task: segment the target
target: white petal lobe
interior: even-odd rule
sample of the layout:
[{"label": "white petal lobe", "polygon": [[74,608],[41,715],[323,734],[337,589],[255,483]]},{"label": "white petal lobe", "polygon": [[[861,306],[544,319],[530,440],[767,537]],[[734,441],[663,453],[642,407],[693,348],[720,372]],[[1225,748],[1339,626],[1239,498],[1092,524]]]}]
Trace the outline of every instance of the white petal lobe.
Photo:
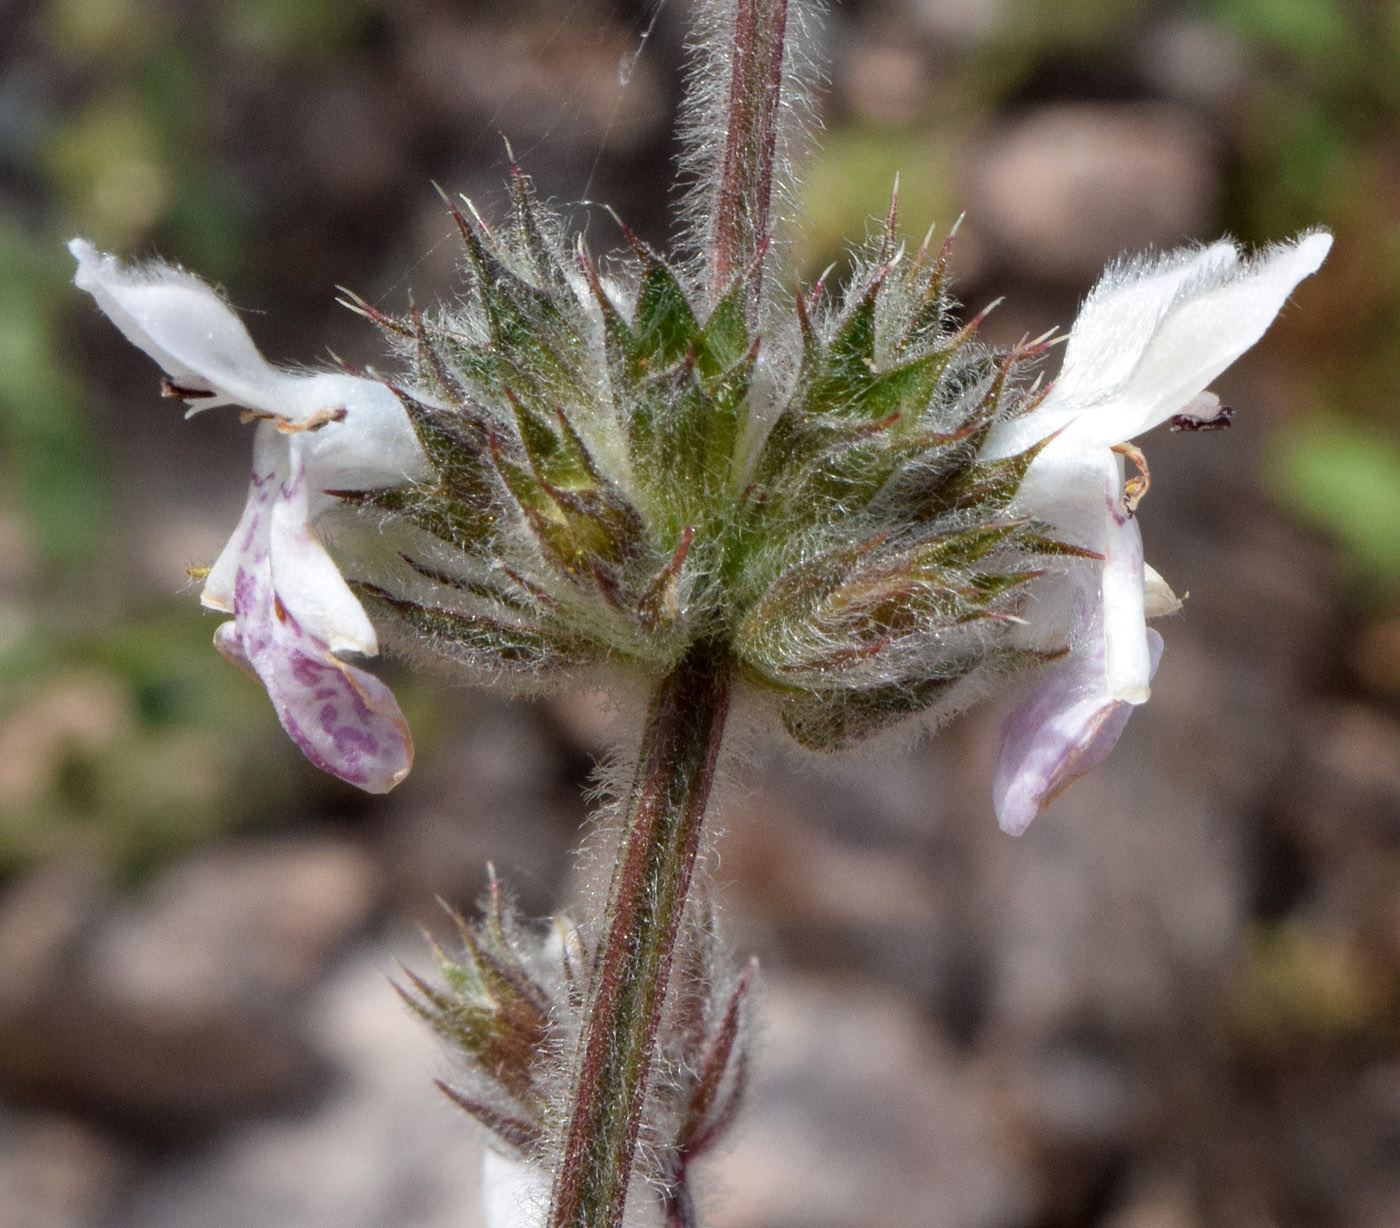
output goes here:
[{"label": "white petal lobe", "polygon": [[286,732],[316,765],[371,792],[384,792],[404,777],[413,759],[410,734],[391,693],[374,677],[338,658],[341,653],[376,654],[378,647],[373,626],[318,534],[315,520],[338,500],[325,492],[395,487],[428,474],[430,467],[403,406],[390,388],[376,381],[341,373],[302,374],[280,370],[264,360],[237,316],[211,287],[191,275],[166,265],[125,266],[80,239],[69,245],[78,263],[75,282],[90,293],[126,337],[154,359],[196,408],[233,402],[259,413],[248,501],[233,535],[206,577],[202,602],[235,617],[216,632],[216,647],[263,682]]},{"label": "white petal lobe", "polygon": [[[1331,246],[1331,236],[1318,232],[1245,258],[1230,242],[1112,266],[1090,294],[1070,334],[1059,379],[1033,411],[993,427],[981,453],[985,460],[1014,456],[1041,444],[1012,503],[1015,514],[1047,523],[1056,539],[1090,554],[1038,583],[1050,599],[1039,602],[1033,588],[1022,643],[1029,651],[1067,651],[1006,722],[993,795],[1004,829],[1017,834],[1068,784],[1100,761],[1118,739],[1133,706],[1146,702],[1162,639],[1147,627],[1146,619],[1177,610],[1182,605],[1158,573],[1145,564],[1136,511],[1148,487],[1147,465],[1134,450],[1135,475],[1132,499],[1126,498],[1122,444],[1179,412],[1208,420],[1219,411],[1219,401],[1206,386],[1261,337],[1300,281],[1318,269]],[[1037,629],[1033,616],[1042,611],[1058,623]]]}]

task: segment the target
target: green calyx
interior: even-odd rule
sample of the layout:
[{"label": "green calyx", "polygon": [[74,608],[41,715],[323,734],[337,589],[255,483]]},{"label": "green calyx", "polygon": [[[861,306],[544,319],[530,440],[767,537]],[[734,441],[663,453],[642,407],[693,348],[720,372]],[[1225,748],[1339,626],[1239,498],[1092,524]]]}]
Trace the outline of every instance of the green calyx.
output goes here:
[{"label": "green calyx", "polygon": [[893,211],[838,299],[817,288],[786,303],[755,302],[764,255],[712,294],[636,240],[617,275],[605,275],[580,246],[570,250],[517,171],[511,220],[497,229],[454,209],[465,244],[469,291],[451,312],[394,321],[360,305],[398,344],[416,374],[400,395],[436,472],[432,481],[355,496],[363,516],[376,517],[385,546],[361,572],[359,591],[432,651],[485,676],[508,675],[523,684],[554,669],[617,661],[659,676],[701,639],[724,647],[748,682],[771,697],[790,732],[806,746],[834,748],[939,701],[974,669],[1018,664],[1008,640],[1027,586],[1059,549],[1040,525],[1012,513],[1012,501],[1035,451],[991,462],[978,457],[992,424],[1029,407],[1020,370],[1038,346],[995,354],[953,321],[946,283],[947,250],[907,252],[897,240]]}]

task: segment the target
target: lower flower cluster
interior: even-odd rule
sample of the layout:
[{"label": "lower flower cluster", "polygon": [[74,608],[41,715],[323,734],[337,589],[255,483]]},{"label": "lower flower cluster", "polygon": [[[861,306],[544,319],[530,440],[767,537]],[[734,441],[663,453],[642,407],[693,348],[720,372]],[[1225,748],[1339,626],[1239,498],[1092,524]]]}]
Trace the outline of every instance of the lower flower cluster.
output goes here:
[{"label": "lower flower cluster", "polygon": [[[458,1056],[460,1083],[439,1082],[440,1090],[484,1129],[488,1137],[484,1190],[492,1224],[542,1224],[550,1195],[549,1173],[560,1150],[558,1135],[567,1121],[571,1053],[586,1025],[589,981],[597,954],[567,917],[556,917],[543,932],[521,925],[504,905],[494,880],[482,922],[474,925],[454,915],[462,950],[456,957],[437,948],[438,983],[409,974],[400,995]],[[755,964],[734,978],[721,965],[720,946],[709,910],[699,909],[679,946],[677,985],[658,1036],[660,1074],[651,1083],[643,1117],[641,1174],[665,1206],[689,1198],[689,1166],[723,1140],[738,1113],[748,1080],[747,1011]]]}]

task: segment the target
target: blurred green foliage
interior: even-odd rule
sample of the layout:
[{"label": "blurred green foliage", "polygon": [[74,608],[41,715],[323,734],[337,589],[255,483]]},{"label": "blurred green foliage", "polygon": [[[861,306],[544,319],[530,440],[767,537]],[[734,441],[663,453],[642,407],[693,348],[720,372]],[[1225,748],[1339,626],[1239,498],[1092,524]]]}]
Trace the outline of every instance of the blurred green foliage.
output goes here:
[{"label": "blurred green foliage", "polygon": [[[213,837],[274,824],[296,807],[314,809],[326,803],[352,811],[366,804],[363,794],[311,767],[282,733],[262,687],[215,652],[210,639],[216,619],[198,614],[191,599],[155,612],[131,613],[108,629],[74,633],[33,623],[21,639],[0,651],[0,878],[47,858],[78,855],[97,859],[121,876],[140,876]],[[404,713],[429,747],[443,715],[433,692],[409,679],[395,685]]]},{"label": "blurred green foliage", "polygon": [[374,5],[368,0],[244,0],[240,4],[225,6],[226,36],[231,45],[262,55],[296,61],[335,59],[359,42],[367,21],[374,15]]},{"label": "blurred green foliage", "polygon": [[1393,1033],[1400,1020],[1400,997],[1395,984],[1365,952],[1338,935],[1325,935],[1296,917],[1255,927],[1238,981],[1231,987],[1226,1017],[1254,1053],[1293,1047],[1312,1041],[1333,1041]]},{"label": "blurred green foliage", "polygon": [[889,206],[891,193],[898,183],[899,213],[913,232],[938,223],[937,243],[959,211],[950,173],[951,147],[946,132],[931,141],[926,134],[865,122],[841,126],[823,137],[821,152],[804,178],[801,222],[793,235],[795,263],[811,278],[821,273],[823,264],[832,260],[845,264],[841,254],[870,227],[872,218],[882,218]]},{"label": "blurred green foliage", "polygon": [[288,803],[298,776],[295,755],[285,754],[264,695],[210,649],[211,622],[182,607],[167,614],[130,619],[98,634],[49,636],[42,626],[33,628],[25,643],[0,658],[4,700],[0,713],[0,875],[46,857],[77,854],[96,857],[119,872],[139,873],[215,835],[248,824]]},{"label": "blurred green foliage", "polygon": [[0,331],[0,438],[4,445],[7,498],[28,521],[43,557],[56,566],[73,566],[88,560],[98,545],[110,513],[107,485],[84,407],[84,390],[64,352],[65,330],[59,326],[68,303],[66,253],[57,244],[40,246],[0,218]]},{"label": "blurred green foliage", "polygon": [[1321,347],[1307,357],[1310,410],[1301,420],[1287,424],[1273,444],[1265,477],[1276,499],[1301,520],[1328,533],[1340,546],[1352,577],[1372,608],[1400,599],[1400,410],[1393,392],[1400,372],[1400,183],[1395,135],[1400,129],[1400,6],[1381,0],[1204,0],[1202,9],[1238,35],[1258,61],[1256,89],[1242,124],[1230,220],[1253,239],[1272,237],[1321,223],[1335,230],[1338,242],[1328,276],[1346,285],[1347,294],[1334,296],[1331,317],[1314,335]]},{"label": "blurred green foliage", "polygon": [[1380,432],[1375,425],[1352,418],[1311,416],[1286,426],[1273,438],[1264,474],[1271,489],[1303,520],[1331,535],[1343,547],[1359,589],[1373,598],[1372,607],[1400,597],[1400,439]]},{"label": "blurred green foliage", "polygon": [[7,115],[13,136],[0,155],[44,204],[41,210],[14,211],[0,195],[0,457],[4,472],[0,572],[0,879],[44,857],[72,854],[96,856],[121,873],[139,873],[216,834],[286,813],[292,799],[326,787],[281,736],[264,693],[211,650],[211,620],[198,616],[192,600],[153,615],[124,607],[125,572],[112,478],[90,407],[99,399],[73,358],[75,314],[92,307],[73,290],[65,240],[75,232],[129,254],[158,241],[216,280],[236,279],[248,264],[256,204],[241,189],[220,128],[220,81],[242,66],[254,79],[351,54],[376,8],[369,0],[251,0],[194,7],[146,0],[45,0],[15,37],[57,87],[55,105],[25,105]]},{"label": "blurred green foliage", "polygon": [[[240,271],[252,222],[230,171],[215,148],[214,109],[207,82],[221,60],[232,51],[233,30],[216,27],[197,38],[166,9],[138,0],[51,0],[46,25],[55,48],[86,84],[77,100],[62,112],[40,149],[39,168],[72,226],[105,248],[130,252],[156,235],[167,237],[209,276],[223,279]],[[226,25],[232,26],[242,6],[230,6]]]},{"label": "blurred green foliage", "polygon": [[1354,47],[1356,33],[1346,12],[1333,0],[1208,0],[1205,8],[1226,25],[1232,27],[1242,36],[1277,48],[1297,57],[1332,56],[1346,53]]}]

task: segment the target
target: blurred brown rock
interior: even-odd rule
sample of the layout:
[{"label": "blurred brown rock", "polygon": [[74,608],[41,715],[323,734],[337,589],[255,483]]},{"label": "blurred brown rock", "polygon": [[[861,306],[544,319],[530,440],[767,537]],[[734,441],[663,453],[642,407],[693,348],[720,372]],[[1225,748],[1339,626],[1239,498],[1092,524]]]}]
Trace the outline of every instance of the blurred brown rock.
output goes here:
[{"label": "blurred brown rock", "polygon": [[36,801],[67,753],[99,746],[130,727],[136,721],[130,698],[121,684],[109,675],[93,671],[56,677],[0,722],[0,808],[17,810]]},{"label": "blurred brown rock", "polygon": [[1196,1211],[1189,1181],[1183,1177],[1156,1176],[1148,1180],[1133,1182],[1124,1201],[1105,1221],[1104,1228],[1203,1228],[1203,1223]]},{"label": "blurred brown rock", "polygon": [[47,978],[77,956],[93,917],[102,910],[106,891],[105,876],[98,866],[88,862],[72,861],[48,866],[8,886],[0,898],[0,1019],[47,992]]},{"label": "blurred brown rock", "polygon": [[1148,27],[1139,43],[1137,65],[1144,78],[1166,98],[1206,108],[1213,114],[1226,116],[1232,106],[1236,107],[1251,85],[1249,51],[1234,32],[1217,22],[1169,13],[1165,19]]},{"label": "blurred brown rock", "polygon": [[1371,705],[1353,702],[1319,704],[1308,720],[1309,745],[1322,783],[1326,789],[1344,791],[1347,805],[1372,812],[1386,835],[1400,836],[1400,721]]},{"label": "blurred brown rock", "polygon": [[1349,935],[1395,976],[1400,978],[1400,721],[1372,705],[1350,701],[1318,701],[1301,713],[1298,757],[1279,791],[1274,816],[1287,838],[1295,842],[1309,868],[1302,906],[1310,919],[1335,935]]},{"label": "blurred brown rock", "polygon": [[405,114],[400,97],[377,76],[366,71],[352,72],[343,67],[332,80],[325,82],[310,97],[304,111],[294,117],[302,162],[307,177],[344,202],[368,199],[378,192],[398,192],[402,170],[400,147],[411,139],[411,117]]},{"label": "blurred brown rock", "polygon": [[1125,251],[1178,245],[1211,230],[1219,184],[1211,135],[1185,111],[1164,105],[1078,103],[1043,105],[972,137],[964,147],[959,164],[970,224],[999,258],[1032,278],[1051,282],[1088,283],[1107,262]]},{"label": "blurred brown rock", "polygon": [[834,823],[823,824],[801,804],[805,800],[793,781],[770,770],[765,787],[737,797],[725,813],[728,830],[720,843],[719,860],[726,896],[738,905],[730,919],[739,950],[755,949],[814,969],[844,967],[885,978],[918,1003],[935,1007],[946,997],[958,965],[953,948],[962,932],[951,901],[925,863],[924,854],[894,840],[886,848],[838,827],[843,814],[869,815],[877,806],[842,805],[843,786],[826,782]]},{"label": "blurred brown rock", "polygon": [[1353,650],[1352,664],[1363,683],[1379,695],[1390,697],[1400,697],[1400,615],[1392,616],[1369,624],[1362,629]]},{"label": "blurred brown rock", "polygon": [[131,904],[103,899],[91,876],[55,869],[13,886],[0,903],[0,1088],[14,1096],[79,1107],[160,1133],[268,1105],[311,1089],[319,1066],[296,1021],[297,998],[322,972],[340,945],[364,923],[377,898],[376,872],[361,852],[341,841],[308,839],[210,848],[161,875]]},{"label": "blurred brown rock", "polygon": [[437,900],[469,910],[486,884],[488,862],[529,915],[546,915],[558,907],[573,845],[586,812],[579,790],[587,778],[592,762],[569,743],[569,736],[545,716],[549,709],[474,695],[460,702],[451,740],[415,769],[414,782],[389,815],[381,848],[395,898],[407,914],[430,929],[446,921]]},{"label": "blurred brown rock", "polygon": [[0,1112],[0,1228],[94,1228],[105,1223],[129,1174],[129,1159],[102,1135],[76,1120],[52,1113],[24,1116]]},{"label": "blurred brown rock", "polygon": [[1007,0],[913,0],[907,7],[918,26],[930,36],[954,51],[965,53],[977,49],[1005,18],[1012,5]]},{"label": "blurred brown rock", "polygon": [[756,1079],[729,1152],[698,1174],[698,1190],[706,1221],[716,1228],[909,1228],[1006,1228],[1033,1223],[1032,1180],[995,1109],[994,1085],[986,1071],[953,1057],[907,1003],[870,981],[822,982],[763,975],[762,1020],[756,1048]]},{"label": "blurred brown rock", "polygon": [[[148,1177],[104,1228],[414,1228],[480,1228],[480,1148],[467,1118],[436,1091],[431,1078],[449,1073],[436,1040],[404,1006],[390,984],[394,952],[372,942],[345,961],[305,1003],[304,1020],[315,1047],[333,1064],[335,1074],[324,1094],[288,1113],[238,1124],[202,1147],[171,1156]],[[400,948],[415,952],[420,945],[410,936]]]},{"label": "blurred brown rock", "polygon": [[838,85],[846,105],[856,114],[881,123],[903,124],[912,122],[927,100],[930,86],[930,68],[925,56],[906,39],[898,42],[890,38],[855,41],[839,63]]},{"label": "blurred brown rock", "polygon": [[584,16],[572,11],[567,21],[525,9],[468,20],[446,5],[442,11],[405,24],[403,50],[405,78],[442,117],[509,135],[513,141],[547,140],[552,147],[576,146],[584,150],[630,151],[653,137],[667,116],[661,85],[648,58],[635,59],[640,47],[637,35],[623,26],[610,24],[599,10]]}]

